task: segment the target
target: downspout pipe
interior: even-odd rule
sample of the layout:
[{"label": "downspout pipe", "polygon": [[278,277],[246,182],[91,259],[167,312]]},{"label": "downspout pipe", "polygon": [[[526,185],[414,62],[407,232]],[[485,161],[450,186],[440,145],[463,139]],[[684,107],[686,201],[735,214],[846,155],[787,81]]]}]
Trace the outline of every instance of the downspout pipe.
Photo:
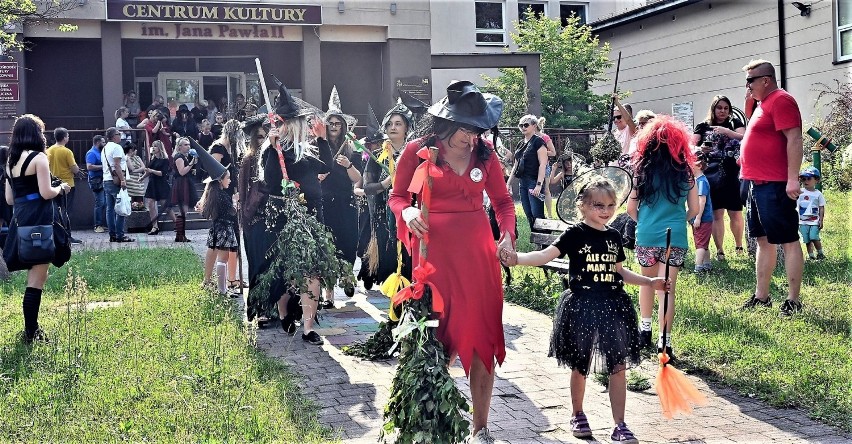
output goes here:
[{"label": "downspout pipe", "polygon": [[778,22],[778,29],[779,37],[778,35],[779,55],[779,82],[781,87],[787,89],[786,62],[786,38],[785,31],[784,8],[784,0],[778,0],[777,4]]}]

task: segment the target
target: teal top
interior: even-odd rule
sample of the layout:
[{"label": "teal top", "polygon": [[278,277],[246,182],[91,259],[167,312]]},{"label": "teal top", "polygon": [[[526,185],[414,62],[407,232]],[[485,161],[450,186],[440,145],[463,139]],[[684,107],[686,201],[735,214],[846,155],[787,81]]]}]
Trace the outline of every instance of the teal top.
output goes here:
[{"label": "teal top", "polygon": [[646,199],[639,203],[636,231],[636,245],[643,247],[666,247],[666,228],[672,228],[671,246],[688,249],[686,211],[686,202],[688,191],[683,191],[677,202],[673,203],[667,199],[662,190],[658,190],[657,199],[650,205]]}]

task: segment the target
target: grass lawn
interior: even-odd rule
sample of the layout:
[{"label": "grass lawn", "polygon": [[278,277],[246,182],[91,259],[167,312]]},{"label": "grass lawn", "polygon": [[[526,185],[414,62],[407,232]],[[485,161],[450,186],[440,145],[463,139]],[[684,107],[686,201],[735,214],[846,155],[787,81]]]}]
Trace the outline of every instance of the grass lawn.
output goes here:
[{"label": "grass lawn", "polygon": [[[787,319],[780,318],[778,308],[788,292],[783,267],[779,265],[774,274],[771,286],[773,308],[741,313],[738,309],[754,290],[754,262],[747,256],[733,255],[734,244],[729,232],[724,241],[729,260],[720,263],[714,260],[714,271],[704,277],[691,273],[694,266],[691,254],[678,278],[675,324],[673,328],[673,346],[680,361],[679,368],[687,368],[718,382],[735,388],[745,395],[756,397],[778,407],[800,407],[812,417],[852,431],[852,384],[849,379],[852,374],[851,308],[852,298],[852,220],[848,215],[852,205],[852,193],[827,191],[827,220],[822,236],[827,259],[822,261],[806,261],[802,289],[804,312]],[[547,281],[539,268],[519,267],[514,270],[515,280],[505,299],[551,315],[561,286],[554,277]],[[529,228],[518,205],[519,251],[529,251]],[[627,285],[627,290],[634,298],[638,310],[638,287]],[[639,270],[630,251],[625,266]]]},{"label": "grass lawn", "polygon": [[322,442],[329,438],[329,431],[316,422],[316,409],[299,394],[296,377],[255,349],[255,330],[244,326],[231,300],[225,300],[198,289],[202,274],[200,259],[188,249],[141,249],[106,252],[86,252],[73,255],[71,262],[61,269],[51,269],[40,312],[40,322],[51,342],[25,346],[18,337],[22,329],[21,298],[26,275],[18,273],[10,282],[0,283],[0,436],[2,441],[55,442],[153,441],[158,442]]}]

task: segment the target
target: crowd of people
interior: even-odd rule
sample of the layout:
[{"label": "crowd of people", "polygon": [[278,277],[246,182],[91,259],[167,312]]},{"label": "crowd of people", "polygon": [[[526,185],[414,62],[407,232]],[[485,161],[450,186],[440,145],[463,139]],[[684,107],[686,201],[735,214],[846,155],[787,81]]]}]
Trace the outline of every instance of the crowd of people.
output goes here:
[{"label": "crowd of people", "polygon": [[[108,231],[111,242],[132,242],[114,205],[120,191],[127,190],[134,199],[144,198],[152,223],[150,236],[160,232],[156,217],[166,208],[175,219],[176,242],[185,242],[185,216],[193,208],[212,221],[208,234],[203,283],[231,296],[234,288],[248,287],[247,318],[278,325],[290,336],[301,327],[303,341],[319,346],[325,341],[314,329],[318,309],[334,307],[333,286],[340,281],[351,287],[351,266],[359,257],[362,264],[359,278],[367,289],[400,271],[409,278],[428,238],[429,281],[445,295],[436,334],[450,356],[459,358],[470,381],[473,406],[472,442],[494,442],[487,424],[496,368],[506,357],[502,323],[503,291],[500,266],[541,265],[566,254],[570,260],[569,286],[558,302],[549,354],[571,369],[572,431],[576,437],[591,437],[591,428],[582,408],[585,379],[591,370],[609,374],[615,442],[638,442],[625,423],[625,370],[639,362],[641,348],[654,348],[672,357],[672,334],[678,273],[688,254],[688,226],[692,227],[696,250],[696,273],[710,269],[709,238],[715,239],[716,260],[724,260],[725,213],[729,219],[737,254],[743,251],[743,224],[757,241],[756,288],[743,309],[772,305],[768,284],[776,261],[775,245],[783,246],[789,293],[780,307],[784,316],[803,310],[799,295],[803,264],[800,233],[812,259],[824,257],[819,235],[825,215],[825,198],[814,188],[821,174],[812,167],[802,170],[801,118],[795,100],[777,85],[773,65],[760,59],[745,66],[747,95],[754,108],[748,124],[732,116],[732,102],[722,95],[713,98],[707,118],[693,130],[671,117],[641,110],[634,123],[631,107],[616,100],[613,112],[616,134],[633,176],[633,186],[620,197],[609,180],[596,176],[577,188],[578,219],[549,248],[527,253],[517,253],[515,208],[510,192],[512,179],[519,181],[521,205],[531,228],[537,218],[545,218],[550,184],[573,185],[574,157],[556,156],[552,141],[542,133],[544,120],[527,114],[517,123],[524,137],[513,150],[504,148],[495,131],[504,106],[501,98],[481,92],[472,82],[456,81],[447,87],[447,96],[419,116],[401,99],[378,120],[373,114],[365,139],[357,140],[352,135],[355,119],[343,111],[335,88],[325,113],[291,96],[285,85],[279,85],[279,98],[270,113],[260,114],[240,100],[228,119],[211,104],[201,102],[193,109],[180,109],[172,123],[159,105],[142,112],[132,99],[116,112],[116,125],[95,138],[85,160],[89,186],[95,196],[95,232]],[[5,203],[13,206],[13,214],[0,212],[0,222],[11,223],[3,255],[11,270],[29,269],[23,305],[26,342],[45,338],[36,319],[49,262],[62,265],[64,256],[32,264],[21,260],[15,244],[21,227],[52,222],[44,217],[58,195],[72,206],[75,166],[62,148],[68,131],[55,130],[56,145],[47,148],[40,119],[27,114],[16,120],[4,166]],[[636,255],[640,272],[627,270],[622,235],[607,225],[624,197],[628,213],[636,222]],[[417,193],[424,148],[436,152],[428,219],[422,210],[423,193]],[[146,163],[136,154],[138,145],[124,133],[133,126],[144,127],[149,155]],[[659,317],[659,341],[652,343],[653,298],[671,294]],[[236,258],[242,240],[247,257],[248,283],[237,274]],[[200,165],[207,174],[201,199],[189,174]],[[623,284],[640,285],[638,316]],[[294,243],[292,221],[301,221],[302,247]],[[297,268],[281,259],[307,261]]]}]

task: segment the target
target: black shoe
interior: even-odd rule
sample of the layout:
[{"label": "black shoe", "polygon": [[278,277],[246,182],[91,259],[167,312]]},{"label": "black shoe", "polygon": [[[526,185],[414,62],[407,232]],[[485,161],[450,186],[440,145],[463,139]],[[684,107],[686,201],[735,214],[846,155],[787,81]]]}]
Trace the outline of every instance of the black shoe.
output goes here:
[{"label": "black shoe", "polygon": [[344,287],[344,292],[347,297],[353,297],[355,293],[355,289],[352,283],[346,283]]},{"label": "black shoe", "polygon": [[36,341],[47,343],[50,341],[44,331],[40,328],[37,328],[31,336],[25,332],[23,334],[23,341],[27,344],[31,344]]},{"label": "black shoe", "polygon": [[73,245],[81,245],[83,242],[84,241],[71,237],[70,239],[70,243]]},{"label": "black shoe", "polygon": [[109,242],[118,242],[117,237],[110,235],[109,240]]},{"label": "black shoe", "polygon": [[786,299],[780,307],[780,314],[783,316],[791,316],[795,313],[800,313],[802,310],[802,304],[799,300],[795,300]]},{"label": "black shoe", "polygon": [[322,338],[315,331],[311,331],[311,332],[302,335],[302,339],[307,342],[313,345],[322,345],[324,342]]},{"label": "black shoe", "polygon": [[126,243],[135,242],[135,239],[131,238],[127,236],[123,236],[125,237],[115,239],[114,242],[122,243]]},{"label": "black shoe", "polygon": [[771,308],[772,304],[771,298],[767,298],[765,301],[757,298],[755,294],[752,294],[750,298],[745,302],[741,308],[741,310],[745,310],[752,309],[758,307],[764,307]]},{"label": "black shoe", "polygon": [[297,329],[295,324],[294,319],[288,315],[283,319],[281,319],[281,325],[283,330],[289,335],[294,335]]},{"label": "black shoe", "polygon": [[640,331],[640,348],[645,349],[654,349],[654,344],[652,338],[652,331]]},{"label": "black shoe", "polygon": [[160,231],[159,227],[153,227],[148,233],[148,235],[158,235]]},{"label": "black shoe", "polygon": [[[676,359],[673,353],[671,346],[666,346],[665,348],[665,352],[669,359],[668,363],[674,363]],[[663,353],[663,349],[661,347],[657,347],[657,353]]]},{"label": "black shoe", "polygon": [[334,302],[329,300],[323,300],[318,303],[318,308],[323,309],[331,309],[335,308]]}]

